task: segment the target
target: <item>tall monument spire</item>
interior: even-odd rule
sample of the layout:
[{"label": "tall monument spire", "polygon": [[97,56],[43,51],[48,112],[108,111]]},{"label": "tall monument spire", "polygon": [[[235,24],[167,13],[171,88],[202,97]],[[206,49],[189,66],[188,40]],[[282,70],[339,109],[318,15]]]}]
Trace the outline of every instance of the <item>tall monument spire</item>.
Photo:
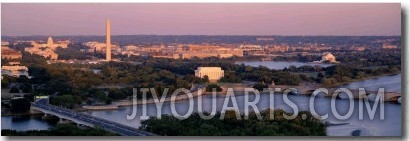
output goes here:
[{"label": "tall monument spire", "polygon": [[110,31],[110,21],[111,20],[107,19],[106,26],[106,60],[109,61],[111,60],[111,46]]}]

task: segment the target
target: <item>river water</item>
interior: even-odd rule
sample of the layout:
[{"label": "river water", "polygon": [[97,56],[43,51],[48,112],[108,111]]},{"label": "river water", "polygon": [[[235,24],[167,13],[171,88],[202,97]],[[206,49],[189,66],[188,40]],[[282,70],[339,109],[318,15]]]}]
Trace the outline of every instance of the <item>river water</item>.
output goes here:
[{"label": "river water", "polygon": [[281,69],[288,68],[293,65],[293,66],[298,67],[305,66],[303,65],[313,66],[318,65],[322,67],[326,67],[334,65],[333,64],[315,63],[305,63],[301,62],[285,61],[247,61],[245,62],[237,62],[237,64],[242,64],[242,63],[247,66],[257,67],[261,66],[265,66],[271,69],[275,69],[277,70]]},{"label": "river water", "polygon": [[47,122],[43,120],[41,115],[27,115],[25,116],[7,116],[1,117],[1,128],[4,129],[11,129],[20,131],[33,130],[45,130],[49,128],[54,126],[57,123]]},{"label": "river water", "polygon": [[[330,126],[326,129],[329,136],[351,136],[352,131],[360,130],[361,136],[401,136],[402,127],[401,118],[401,104],[384,103],[384,119],[381,119],[380,113],[381,109],[380,103],[376,110],[374,117],[370,118],[365,105],[363,110],[360,110],[358,100],[351,101],[342,99],[337,99],[334,106],[337,112],[332,114],[332,106],[330,98],[316,97],[313,103],[309,103],[310,96],[287,95],[288,97],[297,107],[300,112],[305,110],[314,111],[320,115],[328,114],[326,121],[333,123],[344,123],[344,125]],[[203,111],[211,112],[211,105],[216,105],[217,111],[223,111],[223,104],[227,97],[219,95],[213,98],[213,95],[204,95],[193,99],[194,106],[190,106],[190,100],[183,100],[175,102],[175,106],[169,103],[164,103],[161,112],[163,114],[171,114],[174,107],[178,114],[182,115],[186,114],[190,107],[193,107],[193,112],[198,112],[198,101],[202,101],[202,107]],[[126,125],[136,127],[140,126],[143,106],[136,106],[137,110],[137,116],[131,120],[127,120],[127,115],[131,115],[134,106],[126,106],[116,110],[90,111],[83,112]],[[41,129],[47,129],[55,124],[42,121],[40,116],[17,117],[13,116],[6,116],[1,118],[2,129],[26,130]],[[401,92],[401,74],[398,75],[388,76],[352,83],[348,85],[342,86],[352,88],[363,87],[367,90],[376,90],[380,87],[386,88],[386,91]],[[260,110],[271,108],[275,109],[279,108],[291,112],[294,110],[285,102],[282,94],[261,94],[257,107]],[[251,94],[248,97],[241,93],[236,93],[235,99],[240,113],[245,113],[245,100],[252,101],[258,96]],[[157,112],[155,104],[147,104],[147,116],[155,116]],[[344,120],[336,118],[338,114],[343,116],[347,113],[350,107],[350,102],[353,102],[353,111],[351,116]],[[233,106],[232,99],[228,99],[230,108]],[[363,119],[359,119],[359,113],[363,113]],[[274,102],[273,107],[269,107],[272,101]],[[217,104],[212,104],[214,98]],[[371,102],[371,107],[375,104]],[[313,105],[313,109],[308,108]]]}]

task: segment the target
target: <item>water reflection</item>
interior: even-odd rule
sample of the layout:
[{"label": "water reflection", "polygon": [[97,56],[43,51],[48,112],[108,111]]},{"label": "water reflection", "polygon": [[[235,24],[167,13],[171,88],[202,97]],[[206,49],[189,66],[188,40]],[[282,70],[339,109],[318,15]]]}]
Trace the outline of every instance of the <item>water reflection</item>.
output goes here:
[{"label": "water reflection", "polygon": [[56,123],[51,122],[47,122],[43,120],[41,115],[33,115],[29,116],[7,116],[1,117],[1,125],[2,129],[10,129],[19,131],[36,130],[46,130],[51,127],[53,127]]}]

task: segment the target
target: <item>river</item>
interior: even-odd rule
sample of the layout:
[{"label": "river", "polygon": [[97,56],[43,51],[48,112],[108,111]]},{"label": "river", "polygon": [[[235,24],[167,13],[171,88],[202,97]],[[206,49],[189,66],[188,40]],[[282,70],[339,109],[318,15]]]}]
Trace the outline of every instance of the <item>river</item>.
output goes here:
[{"label": "river", "polygon": [[[351,136],[351,133],[356,130],[360,130],[361,136],[401,136],[402,127],[401,118],[401,104],[384,103],[384,119],[381,119],[380,114],[380,106],[379,104],[373,119],[369,117],[365,107],[363,112],[364,114],[363,120],[359,119],[359,103],[357,99],[353,101],[354,106],[352,116],[344,120],[339,120],[331,111],[330,98],[316,97],[313,105],[315,110],[319,115],[328,114],[328,118],[325,120],[334,123],[348,123],[345,125],[329,126],[326,133],[330,136]],[[2,129],[28,130],[37,129],[47,129],[55,124],[53,124],[42,121],[40,116],[20,117],[6,116],[1,118],[2,125]],[[133,120],[127,120],[126,116],[131,114],[133,106],[125,106],[117,110],[89,111],[85,111],[84,113],[114,121],[125,125],[137,127],[140,126],[140,117],[142,114],[142,106],[137,106],[138,115]],[[343,86],[351,88],[363,87],[367,90],[377,90],[377,88],[382,87],[386,88],[386,91],[401,92],[401,74],[388,76],[356,82]],[[261,110],[269,108],[270,97],[274,99],[274,109],[279,108],[288,111],[292,111],[292,108],[285,103],[281,94],[262,94],[260,96],[260,100],[257,104],[258,109]],[[288,95],[289,99],[297,106],[299,111],[305,110],[309,110],[309,96]],[[194,99],[194,112],[198,110],[197,105],[198,98],[202,98],[203,111],[211,112],[212,99],[212,95],[205,95]],[[345,115],[349,108],[349,100],[338,99],[335,103],[338,114]],[[181,115],[183,115],[189,110],[189,100],[183,100],[176,102],[175,107],[176,111]],[[243,113],[245,108],[244,107],[245,96],[242,94],[238,94],[235,98],[238,104],[239,111]],[[156,108],[155,104],[147,104],[147,115],[150,116],[156,115]],[[225,96],[217,96],[216,98],[217,111],[221,111]],[[172,105],[169,103],[164,103],[161,114],[171,114]],[[254,95],[249,95],[249,101],[253,101],[256,96]],[[231,101],[229,106],[232,106]]]},{"label": "river", "polygon": [[23,116],[2,116],[1,119],[1,128],[4,129],[11,129],[19,131],[34,130],[47,130],[47,129],[56,125],[56,123],[48,122],[42,120],[42,116],[40,115],[27,115]]},{"label": "river", "polygon": [[247,66],[257,67],[261,66],[265,66],[271,69],[275,69],[277,70],[281,69],[288,68],[293,65],[293,66],[298,67],[305,66],[303,65],[313,66],[318,65],[322,67],[326,67],[334,65],[333,64],[315,63],[306,63],[302,62],[286,61],[247,61],[245,62],[237,62],[237,64],[242,64],[242,63]]}]

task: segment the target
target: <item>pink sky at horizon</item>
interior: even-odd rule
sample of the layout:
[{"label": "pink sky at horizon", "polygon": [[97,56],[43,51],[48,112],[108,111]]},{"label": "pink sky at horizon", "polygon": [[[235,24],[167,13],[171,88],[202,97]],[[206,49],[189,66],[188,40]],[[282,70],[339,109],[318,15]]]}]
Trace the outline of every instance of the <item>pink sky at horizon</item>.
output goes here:
[{"label": "pink sky at horizon", "polygon": [[258,4],[188,4],[140,4],[136,3],[126,4],[48,4],[19,4],[1,3],[1,35],[15,36],[36,35],[105,35],[105,22],[108,17],[111,21],[111,35],[133,35],[137,34],[170,35],[401,35],[401,3],[385,3],[381,4],[359,3],[309,4],[305,3],[295,4],[270,3]]}]

